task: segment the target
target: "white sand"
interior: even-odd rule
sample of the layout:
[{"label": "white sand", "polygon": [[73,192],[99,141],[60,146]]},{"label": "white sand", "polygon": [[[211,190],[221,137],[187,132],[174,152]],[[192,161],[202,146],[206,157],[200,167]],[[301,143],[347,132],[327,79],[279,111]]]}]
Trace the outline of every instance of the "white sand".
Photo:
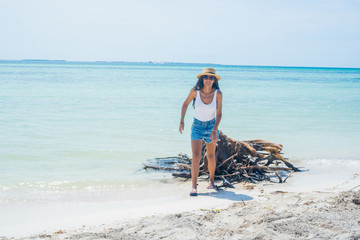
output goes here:
[{"label": "white sand", "polygon": [[[342,162],[329,166],[320,162],[308,163],[310,172],[294,173],[284,184],[262,183],[257,185],[249,184],[237,184],[235,189],[226,189],[222,191],[207,190],[205,181],[199,183],[199,197],[188,197],[190,182],[171,184],[162,184],[149,191],[143,192],[140,199],[110,202],[82,204],[57,204],[20,207],[14,212],[14,209],[0,209],[7,217],[12,210],[15,215],[13,219],[0,219],[0,239],[8,239],[12,237],[16,239],[276,239],[360,239],[360,205],[354,204],[353,199],[360,199],[360,170],[357,163],[349,163],[345,168]],[[20,220],[22,215],[26,218]],[[355,187],[354,191],[348,191]]]}]

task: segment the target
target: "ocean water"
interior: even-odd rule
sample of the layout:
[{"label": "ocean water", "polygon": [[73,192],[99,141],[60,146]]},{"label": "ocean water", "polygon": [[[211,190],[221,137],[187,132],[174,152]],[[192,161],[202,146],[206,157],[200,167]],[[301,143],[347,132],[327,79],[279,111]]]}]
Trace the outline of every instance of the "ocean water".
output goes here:
[{"label": "ocean water", "polygon": [[303,166],[306,162],[313,161],[330,164],[334,161],[353,164],[360,169],[360,69],[236,66],[189,64],[78,62],[14,61],[0,61],[0,204],[58,201],[90,201],[96,198],[107,198],[106,193],[118,193],[117,198],[124,189],[138,188],[164,181],[172,181],[168,174],[142,171],[142,163],[149,159],[186,153],[191,156],[190,139],[190,128],[194,112],[190,105],[185,120],[185,131],[182,136],[178,131],[181,105],[196,82],[195,76],[205,67],[213,66],[222,78],[219,83],[223,96],[223,118],[219,129],[232,138],[240,140],[263,139],[283,144],[283,152],[293,163]]}]

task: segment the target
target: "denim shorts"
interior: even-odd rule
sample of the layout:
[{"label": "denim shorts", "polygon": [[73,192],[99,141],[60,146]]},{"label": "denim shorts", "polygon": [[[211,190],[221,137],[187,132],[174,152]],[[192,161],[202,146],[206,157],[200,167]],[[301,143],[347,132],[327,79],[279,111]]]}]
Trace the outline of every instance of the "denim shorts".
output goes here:
[{"label": "denim shorts", "polygon": [[[191,140],[205,140],[206,143],[210,143],[212,139],[211,140],[210,135],[214,127],[215,123],[215,118],[209,121],[201,121],[195,118],[194,119],[191,129]],[[219,130],[217,130],[217,138],[219,138]]]}]

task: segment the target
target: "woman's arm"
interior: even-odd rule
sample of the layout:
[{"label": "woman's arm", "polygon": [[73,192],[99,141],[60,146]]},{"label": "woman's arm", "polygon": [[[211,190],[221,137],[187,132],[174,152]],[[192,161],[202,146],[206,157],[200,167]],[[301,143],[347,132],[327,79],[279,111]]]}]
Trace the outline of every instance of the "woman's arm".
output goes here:
[{"label": "woman's arm", "polygon": [[182,106],[181,113],[181,115],[179,127],[179,131],[182,135],[182,131],[184,130],[184,120],[185,116],[188,106],[193,99],[196,98],[196,90],[192,89],[188,96],[184,102]]},{"label": "woman's arm", "polygon": [[222,99],[223,97],[221,91],[219,90],[217,94],[217,100],[216,98],[217,103],[216,114],[216,121],[213,129],[211,133],[211,137],[213,143],[214,140],[216,143],[217,139],[217,130],[221,120],[222,116]]}]

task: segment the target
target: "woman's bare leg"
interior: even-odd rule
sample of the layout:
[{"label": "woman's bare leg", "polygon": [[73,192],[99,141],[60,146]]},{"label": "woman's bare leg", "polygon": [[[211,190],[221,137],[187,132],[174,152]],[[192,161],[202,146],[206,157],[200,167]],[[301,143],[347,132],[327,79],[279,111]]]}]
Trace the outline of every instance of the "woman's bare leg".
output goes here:
[{"label": "woman's bare leg", "polygon": [[191,140],[192,152],[192,163],[191,168],[192,186],[192,190],[197,189],[197,181],[199,173],[199,166],[201,158],[201,152],[202,144],[202,140]]},{"label": "woman's bare leg", "polygon": [[216,143],[214,142],[210,143],[206,143],[207,149],[207,158],[208,162],[209,178],[209,185],[214,185],[214,179],[216,164],[215,157]]}]

